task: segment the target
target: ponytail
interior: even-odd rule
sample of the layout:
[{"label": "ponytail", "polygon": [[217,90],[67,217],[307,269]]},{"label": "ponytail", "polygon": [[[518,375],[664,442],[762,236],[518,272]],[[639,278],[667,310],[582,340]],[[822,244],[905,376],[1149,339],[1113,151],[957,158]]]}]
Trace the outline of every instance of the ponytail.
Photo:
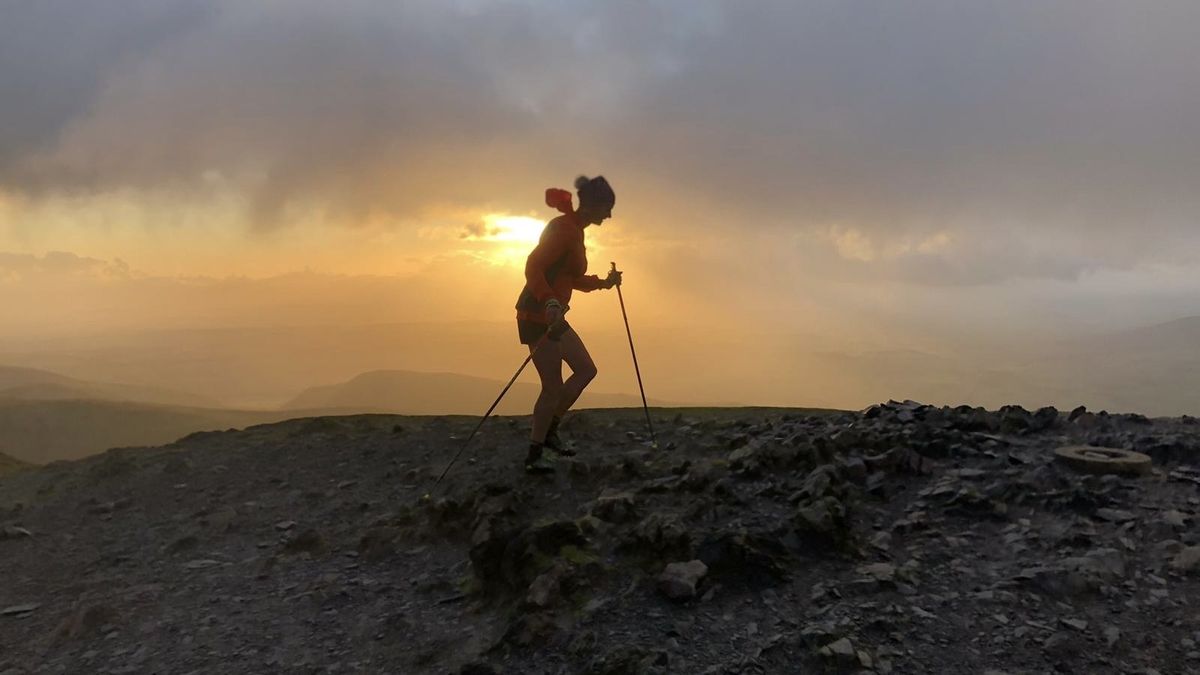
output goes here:
[{"label": "ponytail", "polygon": [[558,188],[548,188],[545,192],[545,201],[547,205],[559,211],[564,214],[569,214],[574,213],[573,198],[570,192],[566,190]]}]

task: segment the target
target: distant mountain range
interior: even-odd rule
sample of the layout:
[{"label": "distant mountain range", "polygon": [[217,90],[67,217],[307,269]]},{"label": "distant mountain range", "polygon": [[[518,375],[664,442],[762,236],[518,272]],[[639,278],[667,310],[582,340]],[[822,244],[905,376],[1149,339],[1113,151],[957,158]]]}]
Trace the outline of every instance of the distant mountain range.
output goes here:
[{"label": "distant mountain range", "polygon": [[[411,362],[423,353],[424,340],[449,341],[466,370],[494,373],[496,363],[508,365],[513,349],[490,336],[491,324],[466,324],[460,333],[421,324],[409,331],[392,326],[367,329],[322,329],[287,340],[284,331],[214,331],[211,345],[200,332],[161,336],[148,343],[112,344],[89,352],[78,344],[49,346],[42,352],[10,353],[15,362],[58,361],[61,367],[0,367],[0,453],[31,464],[77,458],[119,446],[165,444],[194,431],[231,428],[311,415],[380,412],[408,414],[483,414],[506,383],[499,379],[403,368],[371,370],[341,381],[343,374],[373,360],[386,364],[389,348]],[[727,361],[718,368],[693,366],[694,354],[659,350],[662,359],[690,359],[669,369],[695,390],[728,384],[722,399],[761,404],[855,408],[891,398],[909,398],[939,405],[966,403],[994,408],[1004,404],[1075,406],[1158,415],[1200,414],[1200,316],[1130,330],[1063,340],[985,346],[967,341],[955,347],[912,350],[900,345],[840,351],[794,349],[764,354],[773,366],[771,373],[756,372],[748,362]],[[538,389],[531,365],[498,407],[497,414],[529,414]],[[234,391],[267,393],[289,386],[294,393],[280,406],[287,393],[260,406],[225,406],[206,394]],[[587,391],[577,407],[639,407],[641,402],[634,388],[629,395]],[[121,384],[124,363],[134,384]],[[651,406],[679,405],[651,398]],[[336,384],[303,388],[322,379]],[[474,344],[480,344],[495,351],[471,351]]]},{"label": "distant mountain range", "polygon": [[908,398],[934,404],[968,403],[994,407],[1014,402],[1029,407],[1047,405],[1066,407],[1085,405],[1094,410],[1137,412],[1154,416],[1200,415],[1200,316],[1130,330],[1016,346],[964,344],[955,349],[921,351],[898,349],[823,354],[828,373],[864,401]]},{"label": "distant mountain range", "polygon": [[162,444],[198,430],[235,427],[284,419],[289,413],[225,410],[210,399],[166,388],[88,381],[33,368],[0,367],[0,473],[13,466],[6,461],[41,463],[64,459],[76,459],[114,447]]},{"label": "distant mountain range", "polygon": [[[344,383],[308,389],[277,410],[250,410],[175,404],[171,401],[190,401],[187,395],[158,388],[88,382],[36,369],[0,367],[0,452],[20,462],[40,463],[84,457],[115,447],[167,444],[192,432],[242,427],[300,417],[371,412],[388,412],[417,415],[458,414],[482,415],[504,386],[504,382],[447,373],[424,373],[404,371],[380,371],[365,373]],[[529,414],[538,391],[535,385],[516,383],[495,414]],[[640,407],[640,398],[626,395],[587,393],[579,405],[587,407]]]},{"label": "distant mountain range", "polygon": [[165,388],[124,384],[86,381],[39,369],[8,366],[0,366],[0,399],[15,399],[29,401],[71,400],[90,399],[113,401],[127,401],[168,405],[207,407],[218,407],[219,403],[212,399],[189,393]]},{"label": "distant mountain range", "polygon": [[527,352],[518,342],[510,322],[464,322],[341,326],[337,325],[157,330],[103,335],[69,336],[39,341],[0,337],[0,363],[60,373],[91,382],[127,382],[193,392],[210,403],[180,402],[176,404],[243,408],[274,409],[313,385],[340,382],[362,373],[378,370],[404,370],[466,373],[505,380]]},{"label": "distant mountain range", "polygon": [[[340,384],[310,388],[285,404],[284,409],[345,409],[360,412],[380,412],[429,415],[448,414],[482,414],[501,392],[505,383],[489,379],[450,373],[431,373],[395,370],[382,370],[364,373]],[[539,393],[539,385],[516,382],[497,407],[496,414],[529,414]],[[639,407],[643,404],[638,396],[601,393],[586,391],[577,405],[581,407]],[[660,401],[648,401],[653,405],[669,405]]]}]

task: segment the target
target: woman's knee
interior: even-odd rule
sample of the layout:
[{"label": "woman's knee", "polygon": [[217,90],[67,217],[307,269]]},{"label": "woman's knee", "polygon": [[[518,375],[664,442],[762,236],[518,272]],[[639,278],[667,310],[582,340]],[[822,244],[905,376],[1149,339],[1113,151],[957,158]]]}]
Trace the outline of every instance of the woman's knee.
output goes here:
[{"label": "woman's knee", "polygon": [[561,396],[564,388],[563,382],[561,381],[543,381],[542,384],[541,394],[539,400],[557,401]]},{"label": "woman's knee", "polygon": [[581,378],[585,384],[590,382],[597,376],[598,371],[594,363],[589,362],[581,366],[580,370],[573,373]]}]

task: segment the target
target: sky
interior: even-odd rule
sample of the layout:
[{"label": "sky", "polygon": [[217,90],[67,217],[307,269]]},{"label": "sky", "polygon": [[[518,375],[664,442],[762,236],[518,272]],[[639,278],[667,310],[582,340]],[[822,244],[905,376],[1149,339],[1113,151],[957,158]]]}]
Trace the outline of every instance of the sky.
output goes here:
[{"label": "sky", "polygon": [[[618,194],[613,220],[587,233],[593,269],[602,273],[613,259],[626,271],[626,295],[645,331],[684,326],[689,339],[745,326],[744,347],[874,342],[921,349],[1133,327],[1200,313],[1200,43],[1194,39],[1200,6],[1191,1],[795,2],[366,1],[9,0],[0,5],[0,306],[9,335],[25,337],[158,328],[459,320],[510,321],[524,257],[550,211],[541,201],[545,187],[569,187],[576,174],[605,174]],[[587,297],[576,305],[597,328],[613,329],[612,298]]]}]

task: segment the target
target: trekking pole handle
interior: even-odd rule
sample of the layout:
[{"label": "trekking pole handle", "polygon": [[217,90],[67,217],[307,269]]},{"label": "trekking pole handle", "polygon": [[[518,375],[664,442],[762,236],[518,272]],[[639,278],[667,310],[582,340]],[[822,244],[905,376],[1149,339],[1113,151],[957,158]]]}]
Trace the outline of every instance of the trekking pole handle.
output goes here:
[{"label": "trekking pole handle", "polygon": [[[614,262],[610,262],[612,272],[618,272],[615,261]],[[620,285],[619,282],[615,285]]]}]

